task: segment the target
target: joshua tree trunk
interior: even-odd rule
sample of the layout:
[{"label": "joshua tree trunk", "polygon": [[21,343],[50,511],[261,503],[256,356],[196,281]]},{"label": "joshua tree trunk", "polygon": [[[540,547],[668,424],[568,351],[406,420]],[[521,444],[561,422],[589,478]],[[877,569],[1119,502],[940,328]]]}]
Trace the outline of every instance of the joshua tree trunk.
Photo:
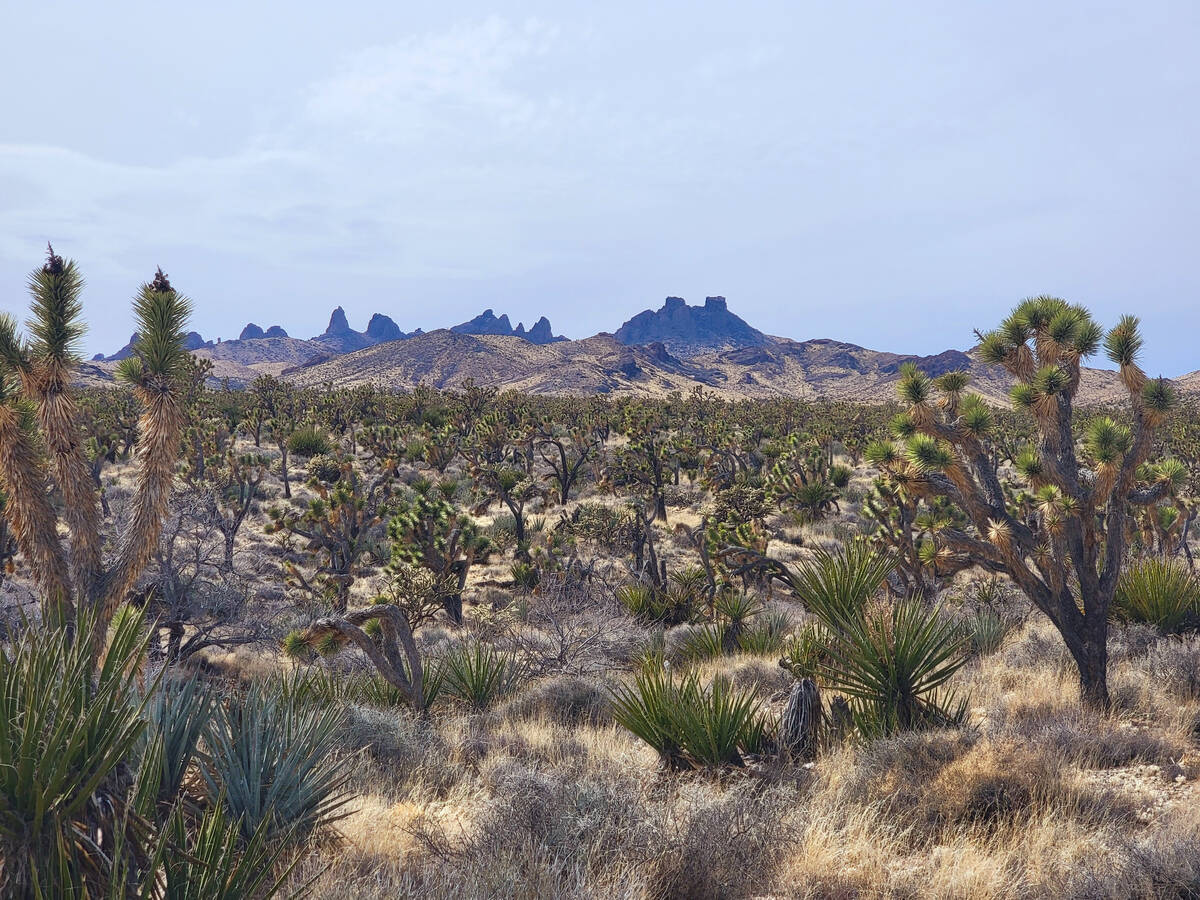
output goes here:
[{"label": "joshua tree trunk", "polygon": [[1098,617],[1089,620],[1077,631],[1063,631],[1064,640],[1076,664],[1079,673],[1080,697],[1084,705],[1096,709],[1107,709],[1110,703],[1107,681],[1107,641],[1108,623],[1106,618]]},{"label": "joshua tree trunk", "polygon": [[793,686],[779,724],[779,743],[794,754],[804,759],[811,759],[816,756],[818,747],[818,732],[822,717],[822,709],[819,689],[813,680],[806,678],[799,681]]}]

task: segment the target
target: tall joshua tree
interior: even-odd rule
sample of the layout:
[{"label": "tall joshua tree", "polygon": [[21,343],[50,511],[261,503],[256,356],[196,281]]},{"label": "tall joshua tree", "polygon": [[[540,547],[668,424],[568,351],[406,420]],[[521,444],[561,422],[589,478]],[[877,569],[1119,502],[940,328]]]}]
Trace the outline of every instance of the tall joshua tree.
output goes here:
[{"label": "tall joshua tree", "polygon": [[[42,596],[43,618],[50,624],[72,625],[79,611],[95,610],[92,643],[99,648],[113,613],[155,551],[168,505],[184,417],[181,397],[187,357],[182,344],[190,302],[174,290],[160,268],[133,300],[139,338],[133,355],[120,363],[117,377],[130,384],[141,406],[138,451],[139,466],[131,516],[111,566],[102,565],[100,500],[90,468],[70,379],[78,360],[76,345],[83,332],[80,296],[84,282],[74,261],[65,260],[49,248],[47,262],[28,279],[32,302],[27,341],[20,338],[13,318],[0,315],[0,486],[7,498],[5,512]],[[69,541],[64,542],[48,485],[58,492]]]},{"label": "tall joshua tree", "polygon": [[[898,391],[908,410],[892,423],[900,443],[876,443],[867,454],[895,484],[914,496],[946,497],[966,513],[970,526],[946,525],[933,534],[937,552],[952,557],[965,556],[990,570],[1007,573],[1058,629],[1078,668],[1082,701],[1093,708],[1107,706],[1107,632],[1109,612],[1127,549],[1127,523],[1133,508],[1163,499],[1171,489],[1171,467],[1145,465],[1152,449],[1154,431],[1174,404],[1174,391],[1164,379],[1148,379],[1136,362],[1142,345],[1137,319],[1128,315],[1106,334],[1083,307],[1050,297],[1034,297],[1020,304],[996,331],[980,335],[982,360],[1002,366],[1017,380],[1010,394],[1014,405],[1033,414],[1037,440],[1018,454],[1013,466],[1033,504],[1015,502],[1005,488],[997,463],[986,447],[995,418],[978,395],[964,393],[969,376],[957,371],[933,379],[911,366],[904,368]],[[1087,422],[1078,446],[1073,430],[1081,361],[1103,345],[1128,394],[1130,426],[1101,415]]]}]

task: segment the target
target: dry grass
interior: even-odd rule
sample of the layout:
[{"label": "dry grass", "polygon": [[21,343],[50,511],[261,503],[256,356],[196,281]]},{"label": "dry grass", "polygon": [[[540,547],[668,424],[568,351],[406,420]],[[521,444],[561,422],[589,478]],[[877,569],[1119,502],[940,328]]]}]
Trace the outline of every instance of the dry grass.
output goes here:
[{"label": "dry grass", "polygon": [[[348,747],[369,747],[361,764],[362,794],[339,851],[321,851],[304,865],[320,897],[798,897],[821,898],[894,897],[1190,897],[1200,891],[1200,804],[1196,792],[1196,736],[1182,727],[1200,702],[1173,686],[1166,692],[1149,681],[1164,667],[1178,668],[1189,647],[1154,641],[1114,665],[1114,683],[1128,689],[1132,704],[1105,717],[1079,713],[1074,682],[1050,659],[1031,656],[1028,645],[1039,645],[1046,626],[1035,622],[1010,638],[1007,650],[982,660],[960,675],[961,686],[974,692],[973,720],[970,727],[832,748],[810,768],[783,765],[720,779],[662,774],[651,751],[607,720],[600,683],[568,676],[542,679],[490,712],[474,715],[447,710],[423,724],[392,711],[357,709],[347,735]],[[704,663],[704,673],[774,682],[775,661],[737,655]]]}]

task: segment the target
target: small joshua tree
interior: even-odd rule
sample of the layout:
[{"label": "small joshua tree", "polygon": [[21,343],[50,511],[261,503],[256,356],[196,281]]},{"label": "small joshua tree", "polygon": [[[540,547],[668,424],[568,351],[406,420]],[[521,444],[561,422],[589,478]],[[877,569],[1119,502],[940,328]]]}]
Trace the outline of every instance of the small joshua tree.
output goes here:
[{"label": "small joshua tree", "polygon": [[[0,315],[0,486],[7,498],[5,513],[41,593],[43,618],[47,623],[71,625],[79,612],[94,609],[92,643],[98,647],[117,608],[155,551],[169,503],[185,414],[182,403],[187,358],[182,342],[190,305],[159,269],[152,282],[143,284],[133,303],[139,337],[132,356],[121,362],[117,376],[131,384],[140,406],[137,483],[130,516],[113,563],[105,568],[101,555],[101,504],[86,450],[70,379],[78,360],[76,345],[84,330],[79,297],[84,283],[74,261],[65,261],[50,249],[46,263],[31,274],[32,315],[28,323],[29,340],[22,341],[13,318]],[[61,516],[70,541],[59,532],[59,516],[46,489],[51,482],[61,499]]]},{"label": "small joshua tree", "polygon": [[[1155,430],[1172,407],[1175,393],[1164,379],[1148,380],[1136,361],[1142,344],[1135,317],[1125,316],[1107,335],[1084,308],[1056,298],[1036,297],[1021,303],[996,331],[980,336],[983,361],[1003,366],[1016,380],[1011,394],[1014,405],[1033,414],[1037,442],[1018,453],[1013,466],[1028,489],[1029,504],[1016,504],[1002,481],[999,467],[985,445],[994,426],[994,416],[978,395],[964,393],[969,376],[957,371],[933,379],[910,365],[904,369],[898,391],[908,410],[892,424],[900,443],[873,444],[867,456],[912,496],[947,498],[966,514],[970,527],[941,526],[933,535],[936,553],[965,556],[990,571],[1007,573],[1058,629],[1078,668],[1082,701],[1093,708],[1107,706],[1107,637],[1110,609],[1126,556],[1131,508],[1156,503],[1171,491],[1171,469],[1144,465],[1151,452]],[[1081,442],[1076,442],[1074,402],[1081,378],[1080,362],[1103,344],[1128,394],[1131,426],[1101,415],[1086,423]]]}]

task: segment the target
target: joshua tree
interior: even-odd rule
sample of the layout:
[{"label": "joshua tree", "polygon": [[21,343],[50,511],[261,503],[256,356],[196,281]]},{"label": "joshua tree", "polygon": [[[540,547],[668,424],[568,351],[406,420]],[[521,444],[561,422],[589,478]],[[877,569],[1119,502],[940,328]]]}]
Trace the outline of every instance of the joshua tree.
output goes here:
[{"label": "joshua tree", "polygon": [[[896,483],[914,496],[948,498],[967,515],[972,528],[942,527],[932,535],[938,553],[967,556],[989,570],[1007,573],[1059,630],[1078,668],[1082,701],[1093,708],[1107,706],[1107,636],[1109,612],[1127,550],[1127,524],[1132,506],[1155,503],[1171,489],[1169,472],[1144,464],[1151,451],[1155,429],[1172,407],[1175,393],[1164,379],[1148,380],[1136,361],[1142,345],[1135,318],[1127,315],[1106,335],[1085,309],[1053,297],[1036,297],[1021,303],[997,330],[980,336],[983,361],[1003,366],[1017,381],[1011,393],[1014,404],[1033,414],[1037,441],[1016,456],[1015,468],[1029,489],[1029,504],[1014,504],[985,445],[995,417],[978,395],[963,394],[969,376],[955,371],[933,380],[910,365],[904,369],[898,392],[908,408],[892,425],[903,444],[876,443],[867,455]],[[1103,344],[1128,393],[1130,426],[1099,415],[1086,424],[1080,446],[1075,440],[1073,403],[1081,378],[1080,362]]]},{"label": "joshua tree", "polygon": [[535,439],[537,447],[542,458],[552,470],[551,478],[557,487],[558,500],[564,507],[568,502],[570,492],[587,463],[603,446],[601,438],[591,436],[583,427],[577,426],[569,430],[565,436],[556,434],[551,424],[545,421]]},{"label": "joshua tree", "polygon": [[[100,501],[87,457],[70,376],[77,362],[76,344],[82,333],[80,293],[84,284],[74,261],[65,261],[50,249],[45,265],[31,273],[29,287],[33,299],[28,341],[20,340],[14,319],[0,315],[0,484],[8,500],[4,510],[42,596],[43,618],[49,623],[71,624],[82,610],[94,610],[92,641],[98,647],[113,613],[155,551],[170,498],[184,417],[181,398],[188,357],[182,345],[190,301],[174,290],[161,268],[133,299],[139,337],[134,354],[119,365],[118,377],[131,384],[142,409],[139,425],[139,468],[131,515],[112,565],[102,566]],[[59,516],[45,487],[52,482],[61,500],[62,518],[71,539],[66,543],[59,531]]]},{"label": "joshua tree", "polygon": [[418,482],[410,499],[401,506],[389,524],[388,532],[392,542],[392,559],[418,564],[442,578],[451,577],[456,589],[444,595],[444,609],[454,623],[462,624],[462,596],[472,564],[486,560],[492,549],[490,540],[481,534],[475,522],[460,513],[428,482]]},{"label": "joshua tree", "polygon": [[302,513],[286,508],[271,508],[268,533],[283,532],[286,543],[297,537],[304,542],[303,550],[317,561],[315,573],[307,578],[294,563],[285,563],[285,569],[289,582],[310,596],[328,600],[336,613],[346,611],[352,586],[359,573],[362,560],[381,536],[377,534],[391,496],[394,471],[390,466],[368,482],[357,471],[352,460],[342,460],[340,475],[336,482],[328,484],[314,478],[309,483],[318,494]]}]

